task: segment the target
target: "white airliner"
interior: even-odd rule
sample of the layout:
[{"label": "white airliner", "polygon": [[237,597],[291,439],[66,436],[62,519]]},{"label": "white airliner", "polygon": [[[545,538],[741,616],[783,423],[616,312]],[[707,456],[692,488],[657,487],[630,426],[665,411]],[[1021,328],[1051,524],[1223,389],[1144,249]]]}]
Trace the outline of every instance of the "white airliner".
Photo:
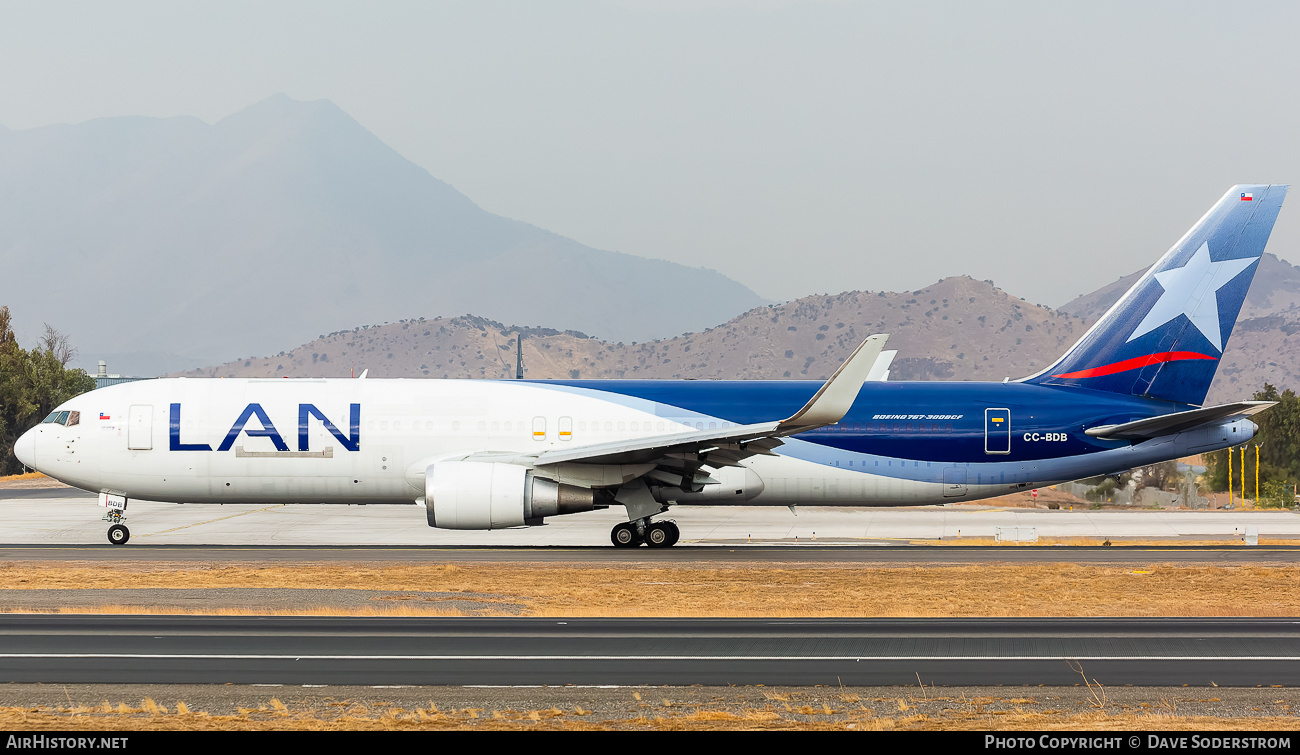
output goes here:
[{"label": "white airliner", "polygon": [[14,452],[24,464],[74,486],[101,494],[112,544],[126,543],[125,510],[129,499],[198,503],[420,503],[430,526],[453,529],[492,529],[544,524],[545,518],[621,505],[628,517],[610,533],[616,546],[671,546],[680,535],[674,522],[657,518],[675,504],[818,505],[907,505],[954,502],[1118,471],[1245,442],[1258,429],[1246,418],[1272,404],[1248,401],[1201,407],[1282,202],[1286,186],[1235,186],[1063,356],[1036,376],[1005,382],[885,382],[891,352],[881,357],[886,335],[869,336],[825,384],[802,381],[536,381],[386,379],[161,379],[115,385],[72,398],[17,441]]}]

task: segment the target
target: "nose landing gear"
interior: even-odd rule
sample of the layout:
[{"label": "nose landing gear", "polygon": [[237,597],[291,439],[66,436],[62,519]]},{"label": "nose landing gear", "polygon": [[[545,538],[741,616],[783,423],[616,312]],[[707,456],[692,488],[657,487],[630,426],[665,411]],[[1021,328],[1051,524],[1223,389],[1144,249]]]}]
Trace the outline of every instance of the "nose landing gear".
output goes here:
[{"label": "nose landing gear", "polygon": [[108,539],[111,545],[123,545],[128,542],[130,535],[129,530],[125,525],[119,524],[115,524],[108,529]]},{"label": "nose landing gear", "polygon": [[126,518],[124,513],[126,505],[125,499],[118,500],[110,499],[101,493],[101,500],[107,501],[104,505],[110,505],[108,512],[101,519],[110,523],[107,535],[109,543],[113,545],[123,545],[127,543],[130,536],[129,530],[123,523]]},{"label": "nose landing gear", "polygon": [[680,538],[680,530],[674,522],[665,520],[651,523],[648,518],[631,522],[625,522],[615,526],[611,532],[611,540],[615,547],[625,548],[638,546],[643,543],[652,548],[664,548],[674,546]]}]

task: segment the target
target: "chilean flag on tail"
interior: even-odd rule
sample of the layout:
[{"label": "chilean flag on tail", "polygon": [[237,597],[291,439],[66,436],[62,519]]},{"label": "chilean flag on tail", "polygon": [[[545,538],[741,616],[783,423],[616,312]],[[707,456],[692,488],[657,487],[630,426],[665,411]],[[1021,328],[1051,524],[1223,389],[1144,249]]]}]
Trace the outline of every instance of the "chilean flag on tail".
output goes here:
[{"label": "chilean flag on tail", "polygon": [[1048,368],[1021,381],[1034,384],[1067,385],[1198,406],[1204,401],[1288,189],[1281,185],[1244,185],[1234,187],[1099,319],[1069,351]]}]

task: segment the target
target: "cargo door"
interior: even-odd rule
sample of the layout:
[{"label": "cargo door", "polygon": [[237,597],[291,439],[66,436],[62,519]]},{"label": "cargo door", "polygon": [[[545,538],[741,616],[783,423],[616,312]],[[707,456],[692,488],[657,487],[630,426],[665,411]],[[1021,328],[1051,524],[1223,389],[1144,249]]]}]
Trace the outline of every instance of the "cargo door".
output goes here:
[{"label": "cargo door", "polygon": [[127,442],[128,450],[152,450],[152,442],[153,407],[149,405],[134,405],[129,408]]},{"label": "cargo door", "polygon": [[1008,408],[986,409],[985,436],[985,454],[1010,454],[1010,413]]}]

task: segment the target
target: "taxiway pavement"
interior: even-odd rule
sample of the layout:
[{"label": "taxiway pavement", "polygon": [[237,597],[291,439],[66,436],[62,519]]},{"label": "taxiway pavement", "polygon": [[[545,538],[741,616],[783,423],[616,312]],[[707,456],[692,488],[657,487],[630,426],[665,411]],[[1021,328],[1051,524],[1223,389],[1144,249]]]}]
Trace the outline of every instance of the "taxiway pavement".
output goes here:
[{"label": "taxiway pavement", "polygon": [[1083,673],[1113,685],[1300,685],[1300,623],[1290,619],[688,619],[372,618],[280,617],[68,616],[0,614],[0,682],[131,683],[443,685],[693,684],[872,685],[935,684],[1075,684]]}]

